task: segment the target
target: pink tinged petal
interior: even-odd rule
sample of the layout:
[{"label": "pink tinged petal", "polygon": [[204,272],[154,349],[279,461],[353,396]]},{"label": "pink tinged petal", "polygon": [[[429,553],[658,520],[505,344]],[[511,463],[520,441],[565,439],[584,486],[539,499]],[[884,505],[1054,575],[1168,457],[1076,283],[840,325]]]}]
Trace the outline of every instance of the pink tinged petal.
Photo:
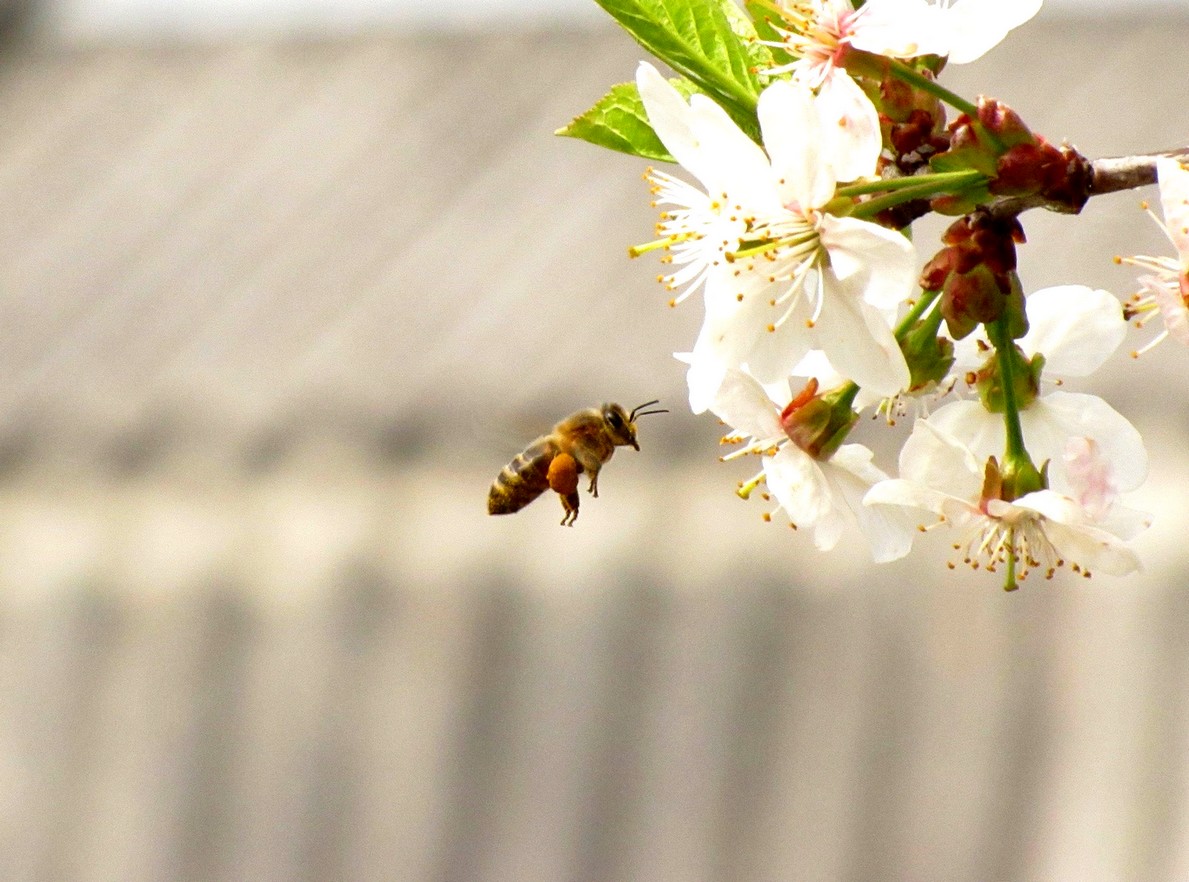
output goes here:
[{"label": "pink tinged petal", "polygon": [[834,196],[835,182],[830,167],[820,160],[820,126],[811,88],[799,82],[779,80],[769,85],[761,94],[758,101],[757,114],[780,198],[785,206],[795,205],[802,209],[817,208]]},{"label": "pink tinged petal", "polygon": [[816,96],[814,103],[820,120],[821,154],[834,170],[832,176],[838,181],[852,181],[875,174],[876,166],[882,147],[882,139],[878,114],[870,99],[845,71],[835,69],[824,81]]},{"label": "pink tinged petal", "polygon": [[1148,275],[1141,277],[1139,281],[1144,288],[1154,299],[1170,336],[1183,345],[1189,345],[1189,310],[1179,289],[1171,283],[1157,277]]},{"label": "pink tinged petal", "polygon": [[763,458],[767,486],[791,520],[800,527],[810,527],[829,514],[833,506],[829,487],[820,467],[808,454],[791,444],[786,444],[773,456]]},{"label": "pink tinged petal", "polygon": [[944,28],[948,38],[948,59],[950,63],[961,64],[976,60],[1004,39],[1011,30],[1028,21],[1038,12],[1043,0],[958,0],[944,12]]},{"label": "pink tinged petal", "polygon": [[1102,460],[1109,465],[1113,482],[1117,490],[1123,492],[1134,489],[1144,482],[1148,471],[1148,457],[1141,435],[1130,422],[1099,397],[1091,394],[1055,391],[1036,400],[1031,407],[1021,413],[1021,425],[1028,451],[1038,466],[1046,459],[1050,460],[1050,485],[1063,491],[1071,489],[1063,454],[1070,437],[1082,437],[1092,439],[1098,447]]},{"label": "pink tinged petal", "polygon": [[947,496],[971,501],[976,504],[980,497],[983,480],[983,462],[961,440],[936,426],[932,418],[916,422],[900,453],[899,466],[901,476],[912,484],[933,489]]},{"label": "pink tinged petal", "polygon": [[1114,503],[1118,495],[1114,482],[1110,465],[1101,454],[1100,446],[1092,439],[1081,437],[1072,437],[1066,443],[1062,458],[1071,492],[1092,520],[1097,521],[1104,517]]},{"label": "pink tinged petal", "polygon": [[1180,258],[1182,268],[1189,268],[1189,169],[1173,158],[1158,157],[1156,163],[1158,180],[1162,206],[1166,227]]},{"label": "pink tinged petal", "polygon": [[883,309],[894,309],[911,294],[917,279],[916,254],[912,243],[901,234],[870,222],[852,218],[825,216],[819,226],[821,242],[829,255],[830,265],[838,278],[848,280],[854,278],[859,282],[859,289],[854,293],[875,307]]},{"label": "pink tinged petal", "polygon": [[739,370],[727,369],[713,402],[712,411],[738,434],[760,440],[771,440],[785,437],[777,407],[757,381]]},{"label": "pink tinged petal", "polygon": [[1045,371],[1057,376],[1086,376],[1094,372],[1114,353],[1125,337],[1127,329],[1120,302],[1108,292],[1079,285],[1068,285],[1042,289],[1028,296],[1025,304],[1030,330],[1018,343],[1029,357],[1039,352],[1046,356]]},{"label": "pink tinged petal", "polygon": [[818,348],[822,349],[838,372],[849,378],[868,391],[885,397],[895,395],[909,384],[909,371],[903,355],[887,323],[877,310],[858,298],[858,293],[834,277],[832,270],[828,268],[823,271],[825,287],[821,308],[814,327]]}]

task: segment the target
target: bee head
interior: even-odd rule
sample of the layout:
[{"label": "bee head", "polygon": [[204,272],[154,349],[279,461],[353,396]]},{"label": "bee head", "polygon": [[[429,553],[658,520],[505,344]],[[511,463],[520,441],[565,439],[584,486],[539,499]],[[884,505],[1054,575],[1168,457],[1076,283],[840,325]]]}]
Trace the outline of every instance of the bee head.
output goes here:
[{"label": "bee head", "polygon": [[631,446],[638,451],[639,447],[637,439],[635,421],[640,416],[651,414],[669,412],[665,409],[647,410],[643,409],[658,403],[657,399],[637,406],[629,413],[621,405],[613,403],[604,404],[602,408],[602,416],[609,432],[617,446]]}]

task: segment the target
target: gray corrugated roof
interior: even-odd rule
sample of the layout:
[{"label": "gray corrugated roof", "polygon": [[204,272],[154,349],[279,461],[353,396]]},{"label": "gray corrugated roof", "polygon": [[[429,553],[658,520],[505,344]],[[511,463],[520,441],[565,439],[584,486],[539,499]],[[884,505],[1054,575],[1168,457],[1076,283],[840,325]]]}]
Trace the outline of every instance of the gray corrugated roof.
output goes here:
[{"label": "gray corrugated roof", "polygon": [[[5,54],[0,73],[0,203],[9,207],[0,220],[0,427],[78,428],[78,443],[170,422],[224,440],[294,426],[312,418],[457,431],[450,413],[479,411],[496,423],[526,410],[544,413],[591,399],[680,398],[683,375],[667,353],[688,347],[699,319],[696,307],[669,311],[650,260],[626,260],[625,245],[648,237],[655,219],[639,176],[644,163],[550,135],[553,129],[596,99],[609,83],[631,77],[639,50],[617,31],[494,33],[412,40],[381,36],[340,41],[193,46],[18,47]],[[957,88],[995,90],[1052,138],[1070,137],[1091,155],[1177,143],[1183,67],[1177,29],[1130,25],[1099,41],[1062,22],[1033,25],[983,62],[949,74]],[[1105,258],[1136,240],[1155,241],[1126,196],[1088,210],[1088,219],[1028,218],[1035,242],[1022,256],[1032,286],[1064,280],[1130,284]]]}]

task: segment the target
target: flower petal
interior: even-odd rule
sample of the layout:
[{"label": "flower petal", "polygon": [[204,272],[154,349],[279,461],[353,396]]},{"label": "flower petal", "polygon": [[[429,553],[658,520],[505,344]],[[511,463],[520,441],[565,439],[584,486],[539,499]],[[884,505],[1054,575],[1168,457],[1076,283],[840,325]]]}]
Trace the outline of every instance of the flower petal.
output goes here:
[{"label": "flower petal", "polygon": [[1183,269],[1189,267],[1189,169],[1182,165],[1178,160],[1166,157],[1158,157],[1156,163],[1158,180],[1165,225],[1176,249]]},{"label": "flower petal", "polygon": [[1180,292],[1171,282],[1152,275],[1140,277],[1139,282],[1154,299],[1170,336],[1181,344],[1189,345],[1189,310]]},{"label": "flower petal", "polygon": [[786,205],[794,204],[801,209],[817,208],[833,197],[835,186],[831,168],[820,160],[821,143],[819,118],[814,106],[812,90],[802,83],[778,79],[760,94],[757,110],[765,147],[769,155],[773,177],[777,181],[781,200]]},{"label": "flower petal", "polygon": [[1076,488],[1071,486],[1064,455],[1069,439],[1075,437],[1089,438],[1098,445],[1100,458],[1109,466],[1115,489],[1121,492],[1135,489],[1147,478],[1148,456],[1141,436],[1132,424],[1102,399],[1092,394],[1054,391],[1037,399],[1032,406],[1021,413],[1021,424],[1027,448],[1038,466],[1046,459],[1050,461],[1050,487],[1077,496]]},{"label": "flower petal", "polygon": [[863,14],[856,23],[852,38],[852,45],[867,52],[902,59],[928,54],[946,55],[949,45],[948,36],[943,27],[943,19],[938,8],[922,0],[868,0],[863,9]]},{"label": "flower petal", "polygon": [[1003,40],[1011,30],[1031,19],[1040,9],[1043,0],[959,0],[944,10],[943,26],[948,36],[948,62],[956,64],[963,64],[976,60]]},{"label": "flower petal", "polygon": [[878,114],[870,99],[850,76],[840,69],[832,69],[831,73],[826,77],[814,100],[814,106],[820,120],[821,154],[833,169],[833,178],[837,181],[852,181],[873,175],[882,147],[882,139]]},{"label": "flower petal", "polygon": [[1082,285],[1066,285],[1042,289],[1029,295],[1026,302],[1029,331],[1018,343],[1029,357],[1039,352],[1046,356],[1045,371],[1057,376],[1087,376],[1099,368],[1116,350],[1126,335],[1127,323],[1122,314],[1122,307],[1117,298],[1105,291],[1092,289]]},{"label": "flower petal", "polygon": [[810,527],[827,515],[832,507],[830,488],[817,462],[794,444],[785,444],[775,455],[763,458],[764,468],[768,488],[792,521],[799,526]]},{"label": "flower petal", "polygon": [[[885,397],[895,395],[907,386],[910,378],[903,354],[883,316],[873,307],[859,299],[861,292],[836,278],[830,267],[823,270],[824,291],[820,312],[813,328],[818,347],[823,350],[837,371],[871,392]],[[853,276],[851,282],[858,281],[860,290],[863,279]]]},{"label": "flower petal", "polygon": [[836,276],[841,279],[857,278],[861,283],[858,295],[873,306],[883,309],[895,308],[912,293],[917,278],[915,249],[910,241],[900,233],[866,221],[850,218],[825,216],[819,226],[821,242],[829,254],[830,264]]},{"label": "flower petal", "polygon": [[887,475],[872,463],[872,451],[861,444],[848,444],[840,447],[823,468],[838,498],[843,502],[857,521],[862,534],[868,542],[875,563],[883,563],[903,557],[910,551],[916,532],[913,518],[906,512],[897,507],[887,506],[872,507],[864,504],[865,496],[873,486],[887,479]]},{"label": "flower petal", "polygon": [[946,495],[968,500],[977,500],[980,496],[983,478],[983,462],[961,440],[935,424],[935,416],[928,419],[917,420],[900,453],[899,466],[901,477],[917,485],[936,489]]},{"label": "flower petal", "polygon": [[727,369],[724,373],[723,380],[713,400],[712,411],[738,434],[760,440],[767,440],[785,437],[777,407],[762,387],[755,379],[739,370]]}]

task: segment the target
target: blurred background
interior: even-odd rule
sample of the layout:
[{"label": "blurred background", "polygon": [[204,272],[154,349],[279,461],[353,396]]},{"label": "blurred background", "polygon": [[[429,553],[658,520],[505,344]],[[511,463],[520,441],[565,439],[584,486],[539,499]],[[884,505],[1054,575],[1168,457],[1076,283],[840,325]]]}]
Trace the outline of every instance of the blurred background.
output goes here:
[{"label": "blurred background", "polygon": [[[686,414],[684,373],[669,353],[689,347],[700,319],[696,306],[669,310],[652,262],[625,257],[654,225],[639,161],[550,134],[633,71],[641,51],[586,0],[550,4],[279,0],[9,0],[0,6],[0,879],[58,880],[458,880],[1178,880],[1189,878],[1189,452],[1188,352],[1170,343],[1134,362],[1122,352],[1086,389],[1106,395],[1148,438],[1153,477],[1132,502],[1157,517],[1138,545],[1147,569],[1138,577],[1036,580],[1006,595],[997,576],[947,570],[944,538],[924,537],[911,559],[876,569],[856,536],[829,555],[732,494],[748,465],[717,463],[719,425]],[[1189,142],[1189,7],[1068,2],[1051,6],[979,63],[945,72],[950,88],[1005,99],[1036,130],[1096,157],[1171,147]],[[641,452],[619,451],[570,531],[552,499],[498,520],[483,511],[489,481],[526,442],[576,407],[655,398],[674,410],[641,423]],[[1027,289],[1075,281],[1130,294],[1134,274],[1111,264],[1113,254],[1172,252],[1138,204],[1156,190],[1095,199],[1078,219],[1030,213],[1021,271]],[[862,429],[883,454],[895,447],[884,426]],[[924,258],[940,224],[917,235]]]}]

